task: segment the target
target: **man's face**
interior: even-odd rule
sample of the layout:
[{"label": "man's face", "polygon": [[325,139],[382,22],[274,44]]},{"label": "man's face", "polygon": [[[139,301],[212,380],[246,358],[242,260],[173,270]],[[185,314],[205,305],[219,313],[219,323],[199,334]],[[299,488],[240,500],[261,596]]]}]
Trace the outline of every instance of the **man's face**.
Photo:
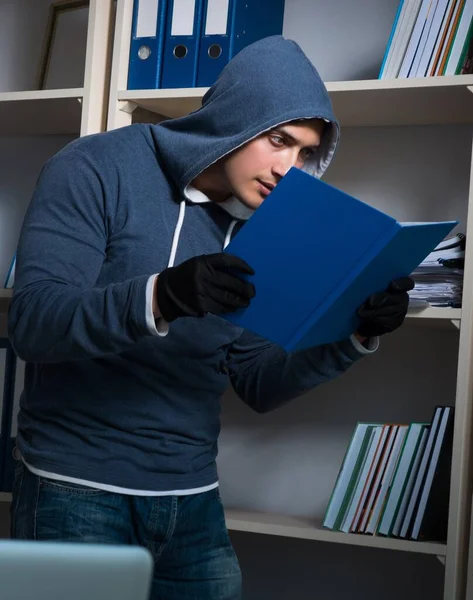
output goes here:
[{"label": "man's face", "polygon": [[294,122],[281,125],[259,136],[233,152],[222,160],[222,174],[232,194],[247,206],[255,210],[260,205],[291,167],[302,168],[305,162],[317,149],[320,144],[324,125],[323,121],[314,119],[300,122]]}]

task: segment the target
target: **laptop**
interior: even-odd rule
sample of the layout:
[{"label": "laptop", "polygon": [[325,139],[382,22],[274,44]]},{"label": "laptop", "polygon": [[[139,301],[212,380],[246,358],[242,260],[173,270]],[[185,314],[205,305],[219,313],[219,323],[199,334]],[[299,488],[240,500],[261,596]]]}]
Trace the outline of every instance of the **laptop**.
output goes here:
[{"label": "laptop", "polygon": [[38,541],[0,540],[0,600],[149,600],[153,569],[153,560],[150,553],[144,548],[132,546],[117,546],[102,544]]}]

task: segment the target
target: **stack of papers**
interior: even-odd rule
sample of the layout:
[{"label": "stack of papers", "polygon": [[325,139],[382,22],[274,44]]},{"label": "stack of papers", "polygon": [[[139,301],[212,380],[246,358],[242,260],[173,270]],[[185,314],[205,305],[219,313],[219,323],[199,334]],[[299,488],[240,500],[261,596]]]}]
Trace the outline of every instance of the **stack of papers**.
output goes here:
[{"label": "stack of papers", "polygon": [[439,244],[426,258],[412,274],[416,287],[409,293],[412,307],[420,306],[426,303],[436,307],[461,307],[463,284],[465,245],[465,234],[457,234],[454,236],[446,239]]}]

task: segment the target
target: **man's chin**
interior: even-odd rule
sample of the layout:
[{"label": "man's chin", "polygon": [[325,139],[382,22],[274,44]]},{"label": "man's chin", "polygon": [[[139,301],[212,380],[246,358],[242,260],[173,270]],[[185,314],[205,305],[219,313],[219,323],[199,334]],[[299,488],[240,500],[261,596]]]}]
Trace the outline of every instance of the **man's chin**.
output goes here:
[{"label": "man's chin", "polygon": [[258,195],[252,195],[251,197],[247,197],[239,196],[238,198],[243,205],[250,209],[255,210],[261,205],[265,198],[261,195],[257,194]]}]

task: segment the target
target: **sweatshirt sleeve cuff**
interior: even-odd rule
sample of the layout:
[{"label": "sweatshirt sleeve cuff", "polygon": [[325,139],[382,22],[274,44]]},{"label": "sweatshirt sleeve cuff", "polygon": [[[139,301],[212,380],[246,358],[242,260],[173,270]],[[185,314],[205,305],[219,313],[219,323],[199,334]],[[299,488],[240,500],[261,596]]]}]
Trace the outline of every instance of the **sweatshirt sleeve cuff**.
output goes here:
[{"label": "sweatshirt sleeve cuff", "polygon": [[368,338],[368,345],[366,346],[361,343],[356,337],[355,335],[351,335],[349,338],[355,349],[362,355],[368,355],[374,353],[378,349],[379,345],[379,336]]},{"label": "sweatshirt sleeve cuff", "polygon": [[153,292],[155,280],[159,274],[156,274],[149,277],[146,288],[146,321],[149,332],[153,335],[163,337],[167,335],[169,331],[169,324],[161,317],[155,320],[152,308],[153,304]]}]

